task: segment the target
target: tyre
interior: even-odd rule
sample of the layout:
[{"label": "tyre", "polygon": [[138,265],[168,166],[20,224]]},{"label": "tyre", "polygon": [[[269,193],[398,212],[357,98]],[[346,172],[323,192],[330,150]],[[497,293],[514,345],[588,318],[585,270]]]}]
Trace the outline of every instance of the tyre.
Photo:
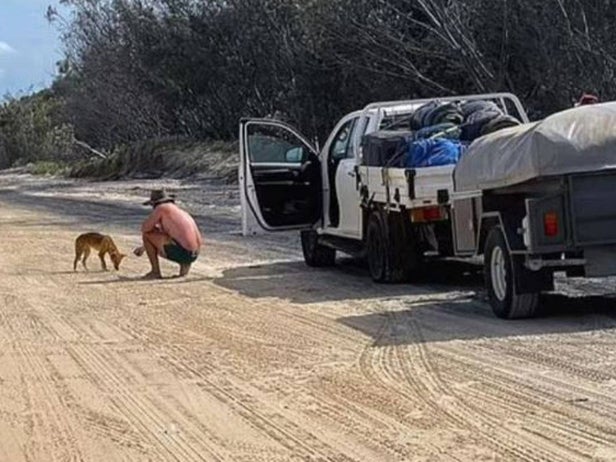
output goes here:
[{"label": "tyre", "polygon": [[383,224],[380,219],[378,212],[370,214],[367,229],[366,243],[367,247],[368,265],[371,277],[376,282],[386,282],[386,268],[387,264],[385,247],[386,243],[385,232]]},{"label": "tyre", "polygon": [[313,230],[306,230],[301,232],[300,236],[303,255],[306,264],[311,267],[326,267],[334,265],[336,253],[335,249],[321,245],[318,241],[318,234]]},{"label": "tyre", "polygon": [[453,238],[451,228],[451,224],[448,222],[441,222],[434,225],[435,234],[437,239],[439,256],[444,257],[449,257],[454,255]]},{"label": "tyre", "polygon": [[404,282],[409,280],[413,271],[417,267],[419,260],[419,255],[416,249],[414,239],[410,230],[406,227],[400,214],[386,214],[377,210],[370,214],[366,234],[366,242],[370,275],[375,282],[392,283]]},{"label": "tyre", "polygon": [[506,319],[515,319],[531,317],[535,314],[539,299],[539,293],[517,293],[516,286],[516,280],[520,275],[522,271],[527,271],[519,261],[512,257],[508,249],[503,232],[500,227],[495,227],[489,233],[486,241],[484,253],[484,278],[490,304],[496,316]]}]

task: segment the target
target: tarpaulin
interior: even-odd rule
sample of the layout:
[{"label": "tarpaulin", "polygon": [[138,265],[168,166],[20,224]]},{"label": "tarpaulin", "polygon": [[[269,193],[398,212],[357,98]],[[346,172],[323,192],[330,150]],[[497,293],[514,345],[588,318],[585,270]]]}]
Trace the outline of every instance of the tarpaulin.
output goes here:
[{"label": "tarpaulin", "polygon": [[583,106],[554,114],[540,121],[504,129],[477,139],[470,146],[458,163],[454,174],[456,191],[471,191],[498,188],[517,184],[540,177],[572,173],[616,169],[616,102]]}]

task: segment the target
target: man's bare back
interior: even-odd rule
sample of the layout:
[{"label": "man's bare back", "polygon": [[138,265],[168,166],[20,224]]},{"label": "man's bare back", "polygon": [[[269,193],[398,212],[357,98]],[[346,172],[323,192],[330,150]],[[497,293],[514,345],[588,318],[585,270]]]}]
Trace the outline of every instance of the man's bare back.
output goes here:
[{"label": "man's bare back", "polygon": [[157,205],[151,214],[142,226],[142,233],[145,233],[157,230],[165,233],[187,250],[192,251],[198,251],[202,244],[202,239],[201,234],[194,219],[185,211],[180,208],[175,204],[170,202]]},{"label": "man's bare back", "polygon": [[153,211],[142,225],[143,247],[136,248],[134,253],[139,256],[146,252],[152,268],[146,276],[148,278],[162,278],[158,260],[159,256],[180,264],[179,276],[185,276],[189,271],[193,262],[197,259],[202,243],[202,236],[195,221],[190,215],[175,204],[173,196],[169,195],[163,190],[153,190],[150,199],[143,205],[153,205]]}]

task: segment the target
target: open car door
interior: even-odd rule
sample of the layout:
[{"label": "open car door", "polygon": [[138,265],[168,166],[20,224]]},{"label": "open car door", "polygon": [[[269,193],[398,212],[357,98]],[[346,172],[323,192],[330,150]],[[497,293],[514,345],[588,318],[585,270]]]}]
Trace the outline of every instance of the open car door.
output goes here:
[{"label": "open car door", "polygon": [[322,184],[320,160],[317,152],[301,134],[285,123],[267,119],[245,119],[240,122],[240,185],[244,199],[243,207],[248,207],[260,226],[266,230],[272,231],[310,228],[322,218]]}]

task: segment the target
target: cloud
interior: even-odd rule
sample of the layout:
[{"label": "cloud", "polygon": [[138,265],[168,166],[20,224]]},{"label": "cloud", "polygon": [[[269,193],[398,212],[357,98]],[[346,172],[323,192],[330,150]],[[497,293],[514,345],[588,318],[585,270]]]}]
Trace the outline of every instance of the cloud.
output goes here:
[{"label": "cloud", "polygon": [[17,51],[13,48],[7,43],[6,42],[0,41],[0,55],[7,54],[11,54],[16,52]]}]

